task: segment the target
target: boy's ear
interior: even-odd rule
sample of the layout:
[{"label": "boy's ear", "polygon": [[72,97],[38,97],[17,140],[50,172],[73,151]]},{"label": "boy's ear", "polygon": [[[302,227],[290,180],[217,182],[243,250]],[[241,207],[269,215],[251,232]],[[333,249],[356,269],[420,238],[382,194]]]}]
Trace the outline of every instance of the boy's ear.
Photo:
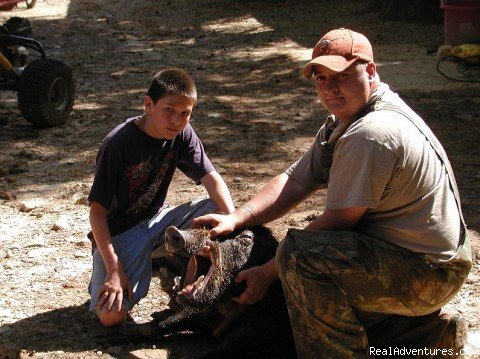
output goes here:
[{"label": "boy's ear", "polygon": [[153,102],[149,95],[145,96],[144,101],[144,105],[146,111],[147,109],[147,111],[152,109]]}]

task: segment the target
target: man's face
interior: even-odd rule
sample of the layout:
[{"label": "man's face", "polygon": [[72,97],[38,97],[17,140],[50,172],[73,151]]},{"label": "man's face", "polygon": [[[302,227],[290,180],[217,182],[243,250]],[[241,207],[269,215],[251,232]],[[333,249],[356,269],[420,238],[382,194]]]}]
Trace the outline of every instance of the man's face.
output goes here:
[{"label": "man's face", "polygon": [[344,71],[340,72],[336,72],[328,68],[321,65],[315,65],[313,78],[315,83],[317,94],[325,108],[331,113],[341,120],[348,120],[353,118],[363,109],[367,102],[370,94],[375,72],[375,65],[372,63],[366,64],[354,63]]},{"label": "man's face", "polygon": [[159,99],[155,104],[149,96],[146,96],[145,100],[146,120],[145,127],[147,134],[155,138],[171,140],[183,130],[188,123],[194,106],[194,100],[188,97],[174,94],[171,94]]}]

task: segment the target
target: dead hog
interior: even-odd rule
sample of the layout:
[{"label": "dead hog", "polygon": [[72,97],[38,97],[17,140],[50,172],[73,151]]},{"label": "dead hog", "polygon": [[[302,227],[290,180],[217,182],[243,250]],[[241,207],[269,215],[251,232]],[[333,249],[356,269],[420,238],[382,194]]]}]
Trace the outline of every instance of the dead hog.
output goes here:
[{"label": "dead hog", "polygon": [[208,230],[198,229],[180,230],[175,227],[168,227],[165,234],[165,246],[171,263],[176,263],[171,270],[163,269],[161,273],[162,285],[170,296],[169,310],[163,312],[149,323],[128,325],[116,329],[106,341],[113,342],[137,342],[187,330],[197,330],[205,327],[218,343],[206,357],[244,357],[275,357],[290,358],[295,357],[294,343],[287,309],[280,280],[274,281],[265,297],[252,305],[241,305],[230,299],[241,294],[245,288],[245,283],[235,283],[235,277],[239,271],[255,266],[263,264],[275,256],[277,242],[269,230],[260,225],[247,230],[241,230],[213,241],[208,238]]}]

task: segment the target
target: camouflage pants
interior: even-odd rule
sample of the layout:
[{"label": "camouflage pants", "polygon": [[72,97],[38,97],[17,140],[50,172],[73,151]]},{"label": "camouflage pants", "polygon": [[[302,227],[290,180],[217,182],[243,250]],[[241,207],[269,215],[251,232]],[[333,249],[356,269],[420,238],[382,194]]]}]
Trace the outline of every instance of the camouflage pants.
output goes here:
[{"label": "camouflage pants", "polygon": [[365,326],[369,315],[358,315],[371,313],[372,319],[380,313],[384,315],[420,316],[436,311],[449,301],[461,287],[467,276],[471,265],[471,261],[468,243],[459,249],[455,258],[446,264],[433,265],[423,256],[374,238],[351,231],[310,231],[291,229],[277,250],[276,262],[288,305],[297,352],[299,358],[368,358],[368,341]]}]

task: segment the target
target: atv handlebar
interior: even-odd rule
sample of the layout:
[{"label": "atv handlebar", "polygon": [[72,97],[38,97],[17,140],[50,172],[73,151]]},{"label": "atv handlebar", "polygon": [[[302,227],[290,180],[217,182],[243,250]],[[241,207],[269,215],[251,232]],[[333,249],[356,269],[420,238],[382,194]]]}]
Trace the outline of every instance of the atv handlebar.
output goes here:
[{"label": "atv handlebar", "polygon": [[42,59],[46,59],[46,54],[40,42],[32,39],[30,38],[8,34],[0,34],[0,41],[2,44],[9,45],[22,45],[29,48],[34,50],[40,53]]}]

